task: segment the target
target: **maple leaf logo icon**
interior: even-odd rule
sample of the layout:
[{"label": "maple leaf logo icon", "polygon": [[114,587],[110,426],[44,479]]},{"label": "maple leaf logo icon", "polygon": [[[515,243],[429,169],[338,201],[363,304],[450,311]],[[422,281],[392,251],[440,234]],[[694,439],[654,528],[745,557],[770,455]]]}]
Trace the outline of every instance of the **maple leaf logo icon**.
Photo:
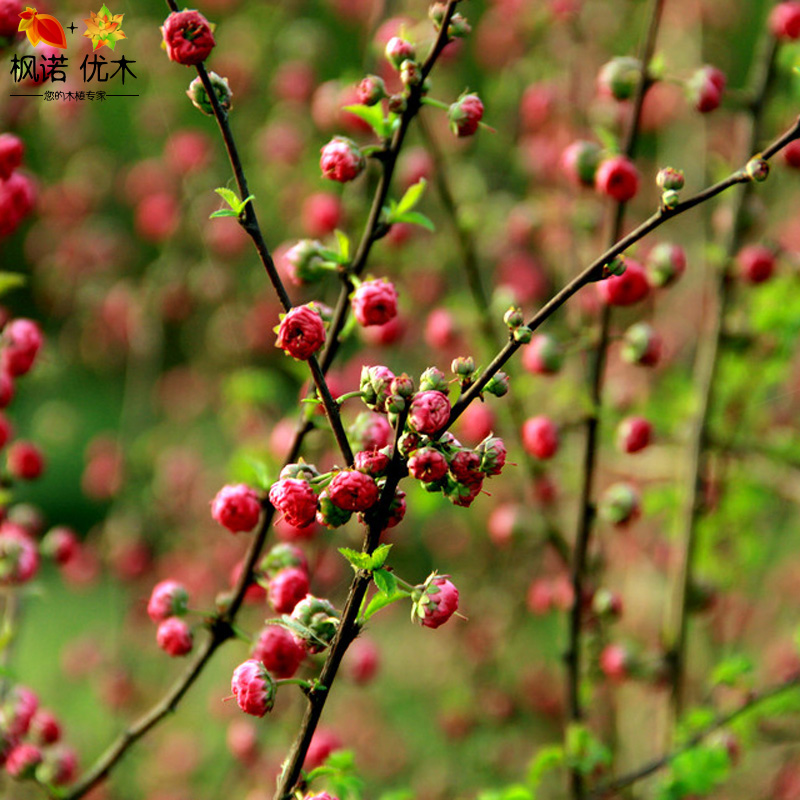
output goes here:
[{"label": "maple leaf logo icon", "polygon": [[66,49],[67,45],[64,29],[56,18],[51,15],[38,13],[37,8],[27,7],[18,16],[22,19],[17,30],[25,32],[32,46],[36,46],[40,42],[57,48]]},{"label": "maple leaf logo icon", "polygon": [[91,39],[94,51],[106,46],[114,51],[117,41],[127,38],[121,27],[124,14],[113,15],[104,3],[97,13],[91,12],[91,18],[83,20],[87,29],[82,35]]}]

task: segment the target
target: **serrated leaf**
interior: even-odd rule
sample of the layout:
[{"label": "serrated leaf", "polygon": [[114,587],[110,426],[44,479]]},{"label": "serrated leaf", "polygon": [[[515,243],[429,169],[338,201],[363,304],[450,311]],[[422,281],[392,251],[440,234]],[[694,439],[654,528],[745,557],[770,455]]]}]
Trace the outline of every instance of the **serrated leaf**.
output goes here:
[{"label": "serrated leaf", "polygon": [[391,596],[397,591],[397,580],[393,574],[387,570],[383,569],[378,569],[373,572],[373,579],[378,589],[385,595]]},{"label": "serrated leaf", "polygon": [[209,218],[234,217],[238,217],[239,213],[231,209],[221,209],[212,213]]},{"label": "serrated leaf", "polygon": [[11,291],[22,286],[24,286],[27,281],[27,277],[19,273],[7,272],[0,272],[0,297]]},{"label": "serrated leaf", "polygon": [[382,108],[380,104],[369,106],[358,104],[354,105],[343,106],[345,110],[357,116],[367,122],[381,139],[387,138],[389,134],[387,122],[384,117]]},{"label": "serrated leaf", "polygon": [[344,260],[342,263],[348,263],[350,256],[350,239],[345,233],[338,229],[334,231],[339,247],[339,253]]},{"label": "serrated leaf", "polygon": [[422,177],[418,182],[408,188],[399,202],[397,208],[397,213],[404,213],[412,210],[420,200],[427,186],[427,181]]},{"label": "serrated leaf", "polygon": [[375,549],[371,557],[371,565],[369,568],[373,570],[382,568],[387,559],[392,546],[391,544],[382,544]]},{"label": "serrated leaf", "polygon": [[362,553],[346,547],[341,547],[337,549],[349,562],[355,569],[362,569],[367,570],[371,569],[372,557],[366,553]]},{"label": "serrated leaf", "polygon": [[214,190],[231,208],[236,208],[240,203],[238,196],[233,190],[225,187],[219,187]]},{"label": "serrated leaf", "polygon": [[435,227],[432,221],[425,215],[420,212],[412,211],[411,211],[400,214],[395,214],[391,221],[418,225],[425,228],[431,232],[435,232]]},{"label": "serrated leaf", "polygon": [[375,613],[397,601],[410,596],[408,592],[398,590],[390,596],[380,592],[374,595],[367,607],[363,615],[364,622],[369,620]]}]

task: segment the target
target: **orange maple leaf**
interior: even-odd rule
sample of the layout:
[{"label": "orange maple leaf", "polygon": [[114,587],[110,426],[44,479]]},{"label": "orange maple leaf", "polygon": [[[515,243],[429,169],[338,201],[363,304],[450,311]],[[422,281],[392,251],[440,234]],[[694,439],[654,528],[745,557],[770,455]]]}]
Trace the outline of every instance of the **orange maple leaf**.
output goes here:
[{"label": "orange maple leaf", "polygon": [[38,13],[36,9],[31,7],[26,7],[25,11],[19,14],[21,21],[17,30],[25,32],[32,46],[36,46],[40,41],[51,46],[62,49],[67,49],[65,32],[59,21],[51,15]]}]

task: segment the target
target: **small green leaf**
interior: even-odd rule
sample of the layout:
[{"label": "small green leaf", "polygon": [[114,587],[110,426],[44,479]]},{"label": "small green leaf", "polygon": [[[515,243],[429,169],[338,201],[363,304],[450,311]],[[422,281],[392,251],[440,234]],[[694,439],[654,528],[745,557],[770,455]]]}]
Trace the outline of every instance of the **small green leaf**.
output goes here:
[{"label": "small green leaf", "polygon": [[231,208],[236,208],[240,202],[237,194],[233,191],[225,187],[219,187],[214,190]]},{"label": "small green leaf", "polygon": [[19,273],[7,272],[0,272],[0,297],[15,289],[25,285],[27,281],[27,277]]},{"label": "small green leaf", "polygon": [[373,572],[373,580],[380,591],[385,595],[391,596],[397,591],[397,580],[392,573],[384,569],[378,569]]},{"label": "small green leaf", "polygon": [[391,221],[418,225],[425,228],[431,232],[435,232],[435,227],[432,221],[426,216],[420,212],[412,211],[411,211],[400,214],[396,214]]},{"label": "small green leaf", "polygon": [[392,546],[391,544],[382,544],[376,548],[371,557],[370,567],[369,568],[374,570],[379,569],[385,564]]},{"label": "small green leaf", "polygon": [[369,106],[358,104],[356,105],[349,105],[344,107],[345,110],[357,116],[367,122],[372,128],[376,135],[383,139],[389,137],[389,126],[383,115],[383,111],[380,104]]},{"label": "small green leaf", "polygon": [[397,601],[410,596],[408,592],[397,590],[394,594],[390,595],[379,592],[374,595],[363,614],[363,620],[367,622],[375,613]]},{"label": "small green leaf", "polygon": [[536,789],[540,784],[545,773],[562,766],[565,758],[564,748],[560,745],[554,745],[541,748],[531,762],[528,771],[528,782],[532,789]]},{"label": "small green leaf", "polygon": [[346,263],[349,261],[350,253],[350,239],[346,234],[338,229],[334,231],[339,247],[339,253],[344,260],[342,263]]},{"label": "small green leaf", "polygon": [[234,217],[238,217],[239,213],[231,209],[221,209],[212,213],[209,218]]},{"label": "small green leaf", "polygon": [[251,467],[258,487],[263,490],[267,490],[272,484],[267,466],[261,461],[252,457],[246,457],[245,460]]},{"label": "small green leaf", "polygon": [[370,555],[353,550],[345,547],[338,548],[338,550],[349,562],[357,571],[359,569],[370,570],[372,557]]},{"label": "small green leaf", "polygon": [[397,212],[401,214],[412,210],[419,202],[426,188],[427,182],[423,177],[418,182],[407,189],[397,206]]},{"label": "small green leaf", "polygon": [[742,679],[750,675],[753,670],[753,664],[751,660],[745,656],[741,655],[734,655],[721,662],[717,665],[712,673],[711,681],[714,686],[721,685],[730,686],[734,686],[740,683]]},{"label": "small green leaf", "polygon": [[594,133],[600,141],[604,149],[610,154],[617,154],[619,151],[619,143],[615,134],[608,129],[602,126],[594,126]]}]

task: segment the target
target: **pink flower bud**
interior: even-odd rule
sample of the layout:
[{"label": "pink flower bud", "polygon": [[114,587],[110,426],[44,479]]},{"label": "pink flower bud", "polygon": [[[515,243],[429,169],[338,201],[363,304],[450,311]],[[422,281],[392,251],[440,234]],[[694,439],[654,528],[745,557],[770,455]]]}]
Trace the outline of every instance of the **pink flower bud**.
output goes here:
[{"label": "pink flower bud", "polygon": [[719,107],[726,84],[726,77],[720,70],[712,66],[705,66],[695,72],[687,84],[687,91],[689,98],[696,110],[702,113],[708,113]]},{"label": "pink flower bud", "polygon": [[411,476],[418,480],[425,482],[435,482],[444,478],[448,470],[448,466],[445,458],[440,452],[432,448],[426,447],[416,450],[408,461],[408,469]]},{"label": "pink flower bud", "polygon": [[3,365],[10,375],[16,377],[27,373],[31,368],[43,342],[43,337],[38,325],[30,319],[18,318],[9,323],[3,331],[2,338],[3,342],[2,361]]},{"label": "pink flower bud", "polygon": [[22,743],[13,747],[6,758],[5,769],[11,777],[20,780],[32,778],[36,768],[42,762],[42,754],[40,749],[35,745],[28,743]]},{"label": "pink flower bud", "polygon": [[397,315],[397,293],[393,284],[383,279],[364,281],[354,292],[351,303],[354,315],[360,324],[364,326],[382,325],[388,322]]},{"label": "pink flower bud", "polygon": [[289,312],[282,316],[278,331],[276,346],[283,350],[289,355],[299,360],[307,360],[323,346],[326,338],[325,329],[321,315],[312,303],[292,308]]},{"label": "pink flower bud", "polygon": [[415,49],[413,44],[406,40],[397,36],[393,36],[387,43],[385,49],[385,56],[394,67],[399,70],[402,63],[406,60],[413,60],[415,57]]},{"label": "pink flower bud", "polygon": [[271,486],[269,494],[269,500],[283,515],[288,523],[298,528],[302,528],[311,524],[315,519],[317,507],[317,497],[313,489],[307,481],[299,479],[282,479]]},{"label": "pink flower bud", "polygon": [[446,576],[439,576],[432,579],[425,588],[422,596],[416,605],[416,616],[424,627],[437,628],[448,621],[458,608],[459,592],[455,585]]},{"label": "pink flower bud", "polygon": [[269,582],[268,596],[271,604],[277,613],[291,613],[299,601],[307,595],[309,588],[309,580],[307,572],[303,569],[298,567],[289,567],[278,572]]},{"label": "pink flower bud", "polygon": [[533,374],[552,375],[559,372],[563,363],[563,352],[561,347],[555,339],[547,334],[538,334],[533,336],[530,343],[523,349],[522,362],[523,368]]},{"label": "pink flower bud", "polygon": [[217,494],[211,504],[211,515],[214,520],[233,533],[252,530],[258,522],[261,511],[261,506],[257,493],[251,488],[244,484],[225,485]]},{"label": "pink flower bud", "polygon": [[158,627],[156,636],[159,647],[172,657],[177,657],[186,655],[192,650],[193,642],[192,634],[187,623],[179,617],[170,617],[161,622]]},{"label": "pink flower bud", "polygon": [[342,202],[338,196],[325,192],[319,192],[311,195],[304,201],[301,213],[301,222],[308,236],[321,237],[332,233],[341,225],[344,218],[344,210]]},{"label": "pink flower bud", "polygon": [[642,417],[630,417],[623,420],[618,427],[616,440],[618,448],[623,452],[630,454],[645,449],[650,443],[652,435],[652,425],[648,420]]},{"label": "pink flower bud", "polygon": [[648,295],[650,288],[645,271],[641,264],[631,259],[625,259],[626,271],[620,275],[613,275],[596,283],[598,293],[606,304],[614,306],[629,306],[641,301]]},{"label": "pink flower bud", "polygon": [[7,180],[16,169],[21,165],[24,154],[24,145],[21,139],[13,134],[9,133],[0,134],[0,179]]},{"label": "pink flower bud", "polygon": [[756,244],[743,247],[736,256],[742,278],[753,285],[767,281],[774,273],[776,261],[774,252],[766,246]]},{"label": "pink flower bud", "polygon": [[73,530],[65,526],[58,526],[51,529],[43,538],[40,547],[40,551],[44,556],[53,558],[58,565],[63,565],[69,562],[76,554],[80,546],[77,536]]},{"label": "pink flower bud", "polygon": [[0,586],[16,586],[30,581],[38,571],[39,563],[39,557],[36,545],[33,540],[21,526],[9,521],[5,521],[0,524]]},{"label": "pink flower bud", "polygon": [[328,494],[332,503],[338,508],[348,511],[365,511],[372,507],[377,501],[379,496],[379,489],[374,479],[370,476],[356,470],[345,470],[338,473],[333,479],[328,487]]},{"label": "pink flower bud", "polygon": [[387,96],[386,87],[382,78],[374,75],[368,75],[357,85],[357,92],[359,103],[369,106],[375,105]]},{"label": "pink flower bud", "polygon": [[800,3],[795,0],[789,0],[786,2],[782,2],[775,6],[772,10],[769,17],[769,26],[770,30],[776,38],[783,40],[797,40],[800,36]]},{"label": "pink flower bud", "polygon": [[603,66],[598,75],[598,87],[601,93],[612,97],[617,100],[627,100],[632,98],[638,86],[642,71],[642,64],[637,58],[623,56],[614,58]]},{"label": "pink flower bud", "polygon": [[408,416],[408,425],[415,432],[427,435],[433,434],[446,425],[449,419],[451,408],[450,403],[446,395],[436,390],[428,390],[417,393],[412,400]]},{"label": "pink flower bud", "polygon": [[271,625],[267,624],[261,632],[251,652],[252,658],[262,662],[268,671],[278,679],[290,678],[294,676],[305,657],[306,650],[287,629],[279,625]]},{"label": "pink flower bud", "polygon": [[545,460],[550,458],[557,452],[559,444],[558,433],[555,423],[547,416],[541,415],[527,419],[522,428],[522,441],[523,447],[527,453],[537,458]]},{"label": "pink flower bud", "polygon": [[795,169],[800,169],[800,140],[796,139],[788,143],[782,152],[782,156],[785,163],[788,166]]},{"label": "pink flower bud", "polygon": [[215,45],[215,41],[208,21],[201,13],[195,10],[186,10],[179,12],[174,12],[169,15],[161,29],[169,58],[178,63],[188,66],[199,64],[206,59]]},{"label": "pink flower bud", "polygon": [[639,186],[639,172],[631,161],[623,155],[618,155],[607,158],[600,163],[595,176],[595,187],[599,192],[608,196],[621,203],[632,199],[637,193]]},{"label": "pink flower bud", "polygon": [[484,113],[484,105],[478,96],[474,94],[468,94],[449,106],[448,115],[452,132],[460,138],[473,135],[477,130]]},{"label": "pink flower bud", "polygon": [[480,468],[481,462],[481,458],[476,451],[468,449],[462,449],[451,458],[449,464],[449,469],[454,478],[460,483],[471,484],[480,481],[483,476]]},{"label": "pink flower bud", "polygon": [[609,487],[600,498],[599,511],[601,517],[616,526],[624,526],[639,517],[640,511],[640,501],[639,494],[635,487],[627,483],[617,483]]},{"label": "pink flower bud", "polygon": [[61,727],[55,715],[44,709],[38,709],[32,718],[29,730],[29,735],[36,743],[41,745],[52,744],[58,741],[61,737]]},{"label": "pink flower bud", "polygon": [[3,721],[3,731],[11,737],[16,738],[22,737],[28,732],[33,718],[39,706],[38,698],[32,690],[25,686],[15,685],[10,691],[4,700],[0,709],[0,715]]},{"label": "pink flower bud", "polygon": [[666,287],[676,282],[685,271],[687,262],[685,250],[679,245],[671,243],[662,242],[655,246],[648,255],[646,262],[647,273],[651,284],[658,287]]},{"label": "pink flower bud", "polygon": [[373,477],[373,478],[382,476],[388,468],[390,461],[390,457],[385,451],[373,450],[371,451],[359,451],[354,458],[354,465],[357,470]]},{"label": "pink flower bud", "polygon": [[563,151],[560,162],[563,170],[573,184],[594,187],[596,174],[601,158],[601,149],[596,143],[585,141],[576,141],[571,144]]},{"label": "pink flower bud", "polygon": [[318,727],[312,738],[311,742],[308,748],[303,767],[307,772],[323,764],[331,753],[342,748],[342,743],[339,737],[332,731],[328,729]]},{"label": "pink flower bud", "polygon": [[599,665],[601,670],[607,678],[613,682],[621,682],[627,679],[630,674],[630,655],[625,647],[617,644],[609,644],[602,651],[599,658]]},{"label": "pink flower bud", "polygon": [[236,698],[239,706],[245,713],[258,717],[262,717],[273,708],[277,688],[274,681],[262,663],[254,659],[249,659],[238,666],[234,671],[231,684],[231,691]]},{"label": "pink flower bud", "polygon": [[320,167],[324,178],[344,183],[354,180],[364,169],[366,165],[366,160],[355,142],[345,137],[335,137],[321,149]]},{"label": "pink flower bud", "polygon": [[625,332],[622,353],[623,360],[645,366],[655,366],[660,361],[662,349],[662,340],[659,334],[647,323],[636,323]]},{"label": "pink flower bud", "polygon": [[308,563],[305,555],[299,547],[288,543],[282,543],[273,546],[270,550],[262,559],[259,565],[259,571],[264,574],[269,578],[273,577],[282,570],[289,567],[299,567],[308,572]]},{"label": "pink flower bud", "polygon": [[7,461],[8,469],[12,477],[19,480],[34,480],[40,477],[44,470],[45,466],[44,458],[39,448],[31,442],[18,440],[9,447],[7,454]]},{"label": "pink flower bud", "polygon": [[347,663],[348,671],[355,683],[362,685],[372,681],[379,667],[380,661],[380,653],[377,646],[369,639],[359,637],[353,643],[347,652]]},{"label": "pink flower bud", "polygon": [[59,746],[54,748],[49,748],[44,752],[42,763],[36,768],[36,777],[39,782],[46,785],[63,786],[70,784],[75,778],[78,766],[78,761],[76,753],[71,747]]},{"label": "pink flower bud", "polygon": [[147,607],[147,613],[153,622],[160,623],[172,616],[181,616],[187,612],[188,593],[183,585],[173,580],[163,580],[153,588]]}]

